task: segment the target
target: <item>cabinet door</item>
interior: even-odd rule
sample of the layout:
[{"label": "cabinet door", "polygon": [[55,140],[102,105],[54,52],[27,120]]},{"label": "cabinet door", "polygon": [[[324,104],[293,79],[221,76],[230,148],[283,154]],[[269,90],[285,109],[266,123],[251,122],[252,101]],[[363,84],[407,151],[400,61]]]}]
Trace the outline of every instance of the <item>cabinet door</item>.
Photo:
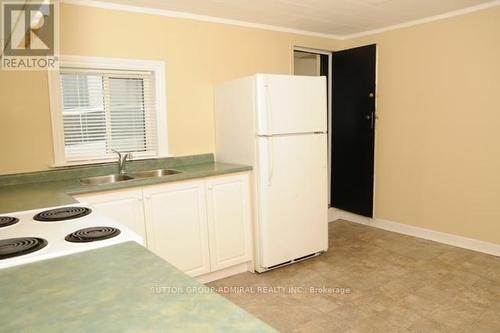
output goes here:
[{"label": "cabinet door", "polygon": [[121,190],[80,195],[74,197],[80,202],[89,204],[92,209],[104,216],[110,217],[119,223],[124,225],[135,232],[142,237],[145,245],[147,245],[146,233],[145,230],[142,189],[132,189],[128,190]]},{"label": "cabinet door", "polygon": [[205,193],[203,181],[189,181],[164,185],[160,185],[144,188],[146,226],[149,249],[189,275],[194,276],[210,272]]},{"label": "cabinet door", "polygon": [[249,178],[248,174],[239,175],[225,176],[208,179],[206,184],[207,188],[207,202],[210,247],[211,271],[222,269],[237,264],[243,263],[251,260],[252,256],[251,231],[251,218],[249,184]]}]

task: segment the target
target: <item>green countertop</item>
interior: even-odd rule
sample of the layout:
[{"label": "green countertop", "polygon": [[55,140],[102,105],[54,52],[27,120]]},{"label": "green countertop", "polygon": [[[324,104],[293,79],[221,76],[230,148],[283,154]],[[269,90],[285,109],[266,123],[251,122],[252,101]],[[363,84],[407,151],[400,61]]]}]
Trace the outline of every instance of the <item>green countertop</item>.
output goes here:
[{"label": "green countertop", "polygon": [[[167,164],[155,165],[154,168],[172,168],[183,172],[178,174],[160,178],[136,179],[129,181],[103,185],[85,185],[80,183],[80,179],[85,177],[108,174],[113,170],[109,166],[103,167],[96,171],[88,171],[89,168],[58,172],[62,178],[74,177],[68,179],[58,180],[54,172],[47,172],[23,177],[38,177],[38,180],[27,183],[20,183],[17,179],[24,176],[2,176],[12,183],[0,187],[0,214],[12,212],[51,207],[78,203],[71,195],[142,186],[198,178],[241,172],[251,170],[251,166],[238,165],[213,162],[209,157],[208,162],[193,164],[173,163]],[[154,166],[141,166],[142,169]]]},{"label": "green countertop", "polygon": [[0,320],[2,332],[189,332],[274,332],[273,329],[216,293],[212,293],[203,285],[179,271],[135,242],[128,242],[122,244],[49,260],[0,270]]}]

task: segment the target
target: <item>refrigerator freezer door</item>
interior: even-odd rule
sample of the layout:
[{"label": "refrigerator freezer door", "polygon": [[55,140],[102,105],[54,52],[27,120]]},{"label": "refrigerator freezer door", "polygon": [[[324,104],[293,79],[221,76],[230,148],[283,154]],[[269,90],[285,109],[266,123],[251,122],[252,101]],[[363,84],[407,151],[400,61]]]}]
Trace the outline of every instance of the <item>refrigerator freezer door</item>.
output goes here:
[{"label": "refrigerator freezer door", "polygon": [[327,134],[305,134],[299,135],[268,137],[257,137],[258,153],[258,166],[259,246],[259,265],[266,268],[321,251],[327,250],[328,244],[328,238],[327,215],[328,211],[327,192]]},{"label": "refrigerator freezer door", "polygon": [[327,94],[326,81],[325,77],[300,76],[259,74],[257,77],[257,135],[269,135],[318,132],[326,132],[327,128]]}]

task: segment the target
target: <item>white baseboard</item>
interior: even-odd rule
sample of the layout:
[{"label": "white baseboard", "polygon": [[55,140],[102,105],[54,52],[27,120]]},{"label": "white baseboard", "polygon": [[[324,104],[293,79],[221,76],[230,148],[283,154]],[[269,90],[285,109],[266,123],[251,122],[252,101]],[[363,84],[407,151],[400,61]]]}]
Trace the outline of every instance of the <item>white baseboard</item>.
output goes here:
[{"label": "white baseboard", "polygon": [[241,263],[243,264],[238,264],[221,270],[209,273],[200,276],[194,277],[197,281],[204,284],[210,282],[224,278],[241,273],[246,272],[251,270],[249,263]]},{"label": "white baseboard", "polygon": [[496,256],[500,256],[500,245],[492,243],[464,237],[442,232],[390,221],[376,218],[369,218],[348,212],[333,208],[330,208],[328,212],[329,222],[332,222],[341,219],[394,232],[402,234],[421,238],[434,241],[441,243],[488,254]]}]

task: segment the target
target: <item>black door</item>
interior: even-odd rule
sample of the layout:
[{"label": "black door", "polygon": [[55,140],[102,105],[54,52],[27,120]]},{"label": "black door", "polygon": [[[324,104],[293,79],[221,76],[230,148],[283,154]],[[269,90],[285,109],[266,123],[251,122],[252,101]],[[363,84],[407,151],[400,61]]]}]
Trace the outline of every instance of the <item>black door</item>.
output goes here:
[{"label": "black door", "polygon": [[333,98],[332,115],[332,163],[331,206],[337,208],[369,217],[373,215],[374,150],[376,59],[376,45],[370,45],[333,53],[332,100]]}]

